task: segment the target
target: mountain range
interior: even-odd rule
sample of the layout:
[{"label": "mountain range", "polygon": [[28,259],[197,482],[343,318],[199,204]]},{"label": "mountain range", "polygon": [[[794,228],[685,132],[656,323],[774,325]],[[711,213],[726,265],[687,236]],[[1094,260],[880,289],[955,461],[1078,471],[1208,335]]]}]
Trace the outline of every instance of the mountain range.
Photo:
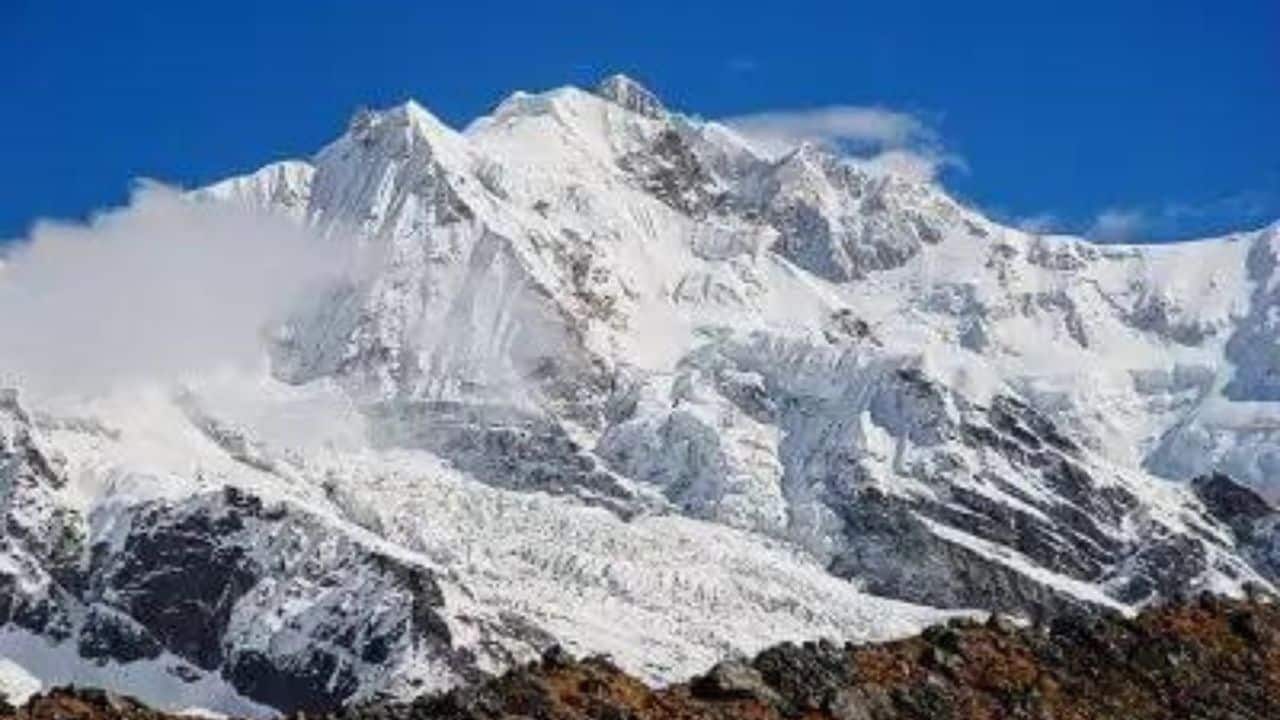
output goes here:
[{"label": "mountain range", "polygon": [[458,132],[415,103],[355,114],[345,134],[307,160],[285,161],[189,193],[183,202],[284,216],[320,239],[359,247],[361,267],[309,290],[268,330],[263,372],[194,376],[175,386],[44,406],[15,389],[0,395],[0,673],[11,689],[70,682],[118,688],[163,709],[266,715],[385,698],[406,699],[499,672],[561,645],[580,655],[601,653],[646,682],[678,682],[726,657],[790,640],[891,640],[957,614],[1130,613],[1159,600],[1195,592],[1274,592],[1280,580],[1280,371],[1280,224],[1228,236],[1160,245],[1115,245],[1006,227],[950,196],[938,183],[895,174],[812,143],[768,152],[729,127],[676,112],[632,79],[613,75],[591,91],[571,87],[512,96]]}]

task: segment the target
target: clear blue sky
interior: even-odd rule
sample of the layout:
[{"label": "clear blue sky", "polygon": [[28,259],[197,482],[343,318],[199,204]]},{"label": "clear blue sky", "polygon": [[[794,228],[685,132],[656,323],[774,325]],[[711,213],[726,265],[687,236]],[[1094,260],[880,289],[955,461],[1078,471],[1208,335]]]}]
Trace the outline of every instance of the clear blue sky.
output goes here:
[{"label": "clear blue sky", "polygon": [[0,238],[21,235],[37,217],[78,217],[125,200],[131,179],[145,176],[192,187],[284,157],[307,156],[340,133],[354,107],[387,105],[413,96],[455,127],[486,111],[511,90],[591,83],[606,71],[622,70],[641,78],[672,106],[710,117],[838,104],[877,105],[919,115],[935,126],[947,150],[964,158],[969,171],[949,170],[942,180],[958,195],[997,215],[1019,219],[1050,214],[1057,225],[1084,231],[1103,212],[1135,213],[1146,235],[1167,238],[1251,225],[1280,216],[1280,4],[1277,0],[1198,2],[876,2],[683,2],[591,3],[451,1],[447,2],[84,2],[0,0],[0,174]]}]

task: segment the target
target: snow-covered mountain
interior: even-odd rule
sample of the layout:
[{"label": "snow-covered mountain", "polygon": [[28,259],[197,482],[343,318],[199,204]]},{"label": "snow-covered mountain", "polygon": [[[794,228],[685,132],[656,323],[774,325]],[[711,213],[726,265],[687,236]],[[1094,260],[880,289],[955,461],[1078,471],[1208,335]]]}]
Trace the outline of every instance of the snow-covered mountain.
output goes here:
[{"label": "snow-covered mountain", "polygon": [[258,714],[434,689],[529,658],[554,642],[580,653],[607,652],[626,669],[658,682],[685,676],[728,654],[801,638],[871,639],[908,633],[952,611],[1128,610],[1172,593],[1280,583],[1280,517],[1263,498],[1280,496],[1280,353],[1277,349],[1279,227],[1158,247],[1103,245],[1005,228],[949,197],[940,186],[874,170],[814,145],[771,156],[726,127],[672,112],[635,81],[616,75],[596,88],[515,94],[459,133],[415,103],[355,116],[345,134],[308,161],[282,162],[192,193],[190,202],[236,204],[276,213],[366,249],[370,267],[315,292],[270,335],[270,368],[259,377],[208,375],[167,391],[123,391],[72,407],[30,407],[18,393],[0,398],[0,655],[38,680],[116,685],[159,705]]}]

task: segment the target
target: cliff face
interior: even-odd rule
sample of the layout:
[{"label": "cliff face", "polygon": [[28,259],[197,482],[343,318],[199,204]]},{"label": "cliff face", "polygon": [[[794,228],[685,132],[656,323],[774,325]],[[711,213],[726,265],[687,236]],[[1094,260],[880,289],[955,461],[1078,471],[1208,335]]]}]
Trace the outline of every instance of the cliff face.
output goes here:
[{"label": "cliff face", "polygon": [[[959,621],[927,628],[920,636],[879,645],[839,645],[825,641],[774,646],[750,660],[728,660],[687,683],[656,690],[622,671],[605,657],[575,660],[558,649],[498,677],[410,703],[374,703],[334,710],[323,716],[353,720],[485,720],[502,718],[670,720],[675,718],[721,720],[801,718],[843,720],[1147,719],[1224,718],[1240,720],[1280,717],[1280,609],[1269,603],[1227,600],[1206,596],[1194,602],[1152,608],[1134,618],[1062,616],[1041,627],[1018,627],[998,615],[985,622]],[[162,720],[173,716],[156,713],[130,699],[98,691],[62,689],[31,699],[23,708],[7,708],[0,717],[33,720]]]}]

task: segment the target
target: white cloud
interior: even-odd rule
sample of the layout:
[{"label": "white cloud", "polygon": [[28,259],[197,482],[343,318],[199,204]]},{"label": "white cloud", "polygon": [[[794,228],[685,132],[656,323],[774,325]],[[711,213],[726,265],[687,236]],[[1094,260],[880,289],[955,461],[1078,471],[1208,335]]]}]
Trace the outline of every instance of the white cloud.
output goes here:
[{"label": "white cloud", "polygon": [[1047,234],[1061,231],[1063,224],[1061,219],[1052,213],[1047,212],[1014,219],[1014,223],[1017,228],[1029,233],[1040,234]]},{"label": "white cloud", "polygon": [[351,244],[311,237],[294,223],[229,205],[193,201],[178,191],[146,184],[136,191],[129,207],[101,214],[86,224],[38,223],[28,240],[11,250],[0,273],[0,386],[14,384],[45,394],[108,392],[118,382],[174,380],[187,373],[260,363],[264,329],[308,289],[347,270]]},{"label": "white cloud", "polygon": [[927,124],[914,115],[873,106],[836,105],[809,109],[771,111],[725,118],[720,121],[748,138],[761,151],[774,156],[780,155],[805,142],[834,146],[864,163],[870,169],[908,175],[922,179],[931,179],[944,166],[964,167],[963,159],[943,152],[936,132]]},{"label": "white cloud", "polygon": [[1228,228],[1249,227],[1274,217],[1277,205],[1275,194],[1264,191],[1243,191],[1196,203],[1170,202],[1154,205],[1110,208],[1098,214],[1086,231],[1086,236],[1098,242],[1135,242],[1182,239]]},{"label": "white cloud", "polygon": [[1139,209],[1129,208],[1110,208],[1098,214],[1087,232],[1088,238],[1101,242],[1127,243],[1142,239],[1142,235],[1149,230],[1151,222],[1146,213]]},{"label": "white cloud", "polygon": [[925,150],[890,149],[863,159],[857,159],[858,163],[873,172],[880,172],[905,176],[920,181],[931,181],[943,167],[953,167],[967,171],[967,164],[957,156]]},{"label": "white cloud", "polygon": [[788,111],[772,111],[727,118],[723,122],[759,142],[771,142],[790,147],[805,141],[828,142],[850,142],[875,146],[902,147],[916,142],[933,140],[935,134],[914,116],[882,108],[840,105],[812,109]]}]

